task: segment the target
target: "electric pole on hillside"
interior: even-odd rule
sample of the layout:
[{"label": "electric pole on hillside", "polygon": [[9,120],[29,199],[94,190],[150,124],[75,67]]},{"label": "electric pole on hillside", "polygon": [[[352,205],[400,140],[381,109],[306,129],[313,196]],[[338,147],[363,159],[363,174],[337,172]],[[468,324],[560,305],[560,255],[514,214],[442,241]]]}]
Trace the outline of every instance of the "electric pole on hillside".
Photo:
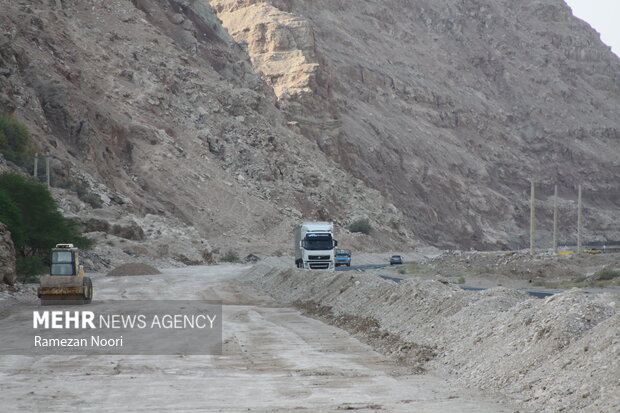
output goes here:
[{"label": "electric pole on hillside", "polygon": [[535,239],[534,241],[535,235],[535,188],[534,181],[531,181],[531,192],[530,215],[530,254],[534,256],[535,250]]},{"label": "electric pole on hillside", "polygon": [[49,189],[50,185],[50,156],[52,156],[48,153],[45,158],[46,162],[46,176],[47,186]]},{"label": "electric pole on hillside", "polygon": [[53,156],[49,153],[45,154],[46,155],[41,155],[37,153],[35,153],[34,158],[34,167],[33,174],[34,178],[38,181],[38,160],[41,158],[45,159],[46,182],[49,189],[50,185],[50,158]]},{"label": "electric pole on hillside", "polygon": [[38,160],[39,156],[38,153],[35,153],[34,158],[34,168],[33,175],[35,179],[38,179]]},{"label": "electric pole on hillside", "polygon": [[558,187],[559,186],[555,185],[554,190],[554,202],[553,223],[553,250],[554,254],[557,253],[557,221],[558,217],[557,214],[558,192]]},{"label": "electric pole on hillside", "polygon": [[582,186],[580,183],[578,186],[578,209],[577,232],[577,253],[581,253],[582,249],[582,242],[581,238],[582,228]]}]

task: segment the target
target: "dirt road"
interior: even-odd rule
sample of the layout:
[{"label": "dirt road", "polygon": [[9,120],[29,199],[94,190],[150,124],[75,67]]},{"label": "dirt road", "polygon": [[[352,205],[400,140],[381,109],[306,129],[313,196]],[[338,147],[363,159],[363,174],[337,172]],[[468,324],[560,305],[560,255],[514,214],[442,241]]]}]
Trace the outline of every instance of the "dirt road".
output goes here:
[{"label": "dirt road", "polygon": [[[150,299],[217,299],[223,301],[223,356],[0,356],[1,412],[44,411],[48,412],[189,411],[222,412],[284,412],[295,411],[328,412],[347,410],[393,412],[512,412],[518,410],[504,401],[459,388],[447,380],[432,374],[415,375],[339,329],[302,315],[296,310],[279,306],[270,299],[251,291],[235,278],[247,267],[231,265],[168,270],[156,276],[111,277],[95,276],[96,301]],[[0,319],[3,336],[11,319],[11,313]]]}]

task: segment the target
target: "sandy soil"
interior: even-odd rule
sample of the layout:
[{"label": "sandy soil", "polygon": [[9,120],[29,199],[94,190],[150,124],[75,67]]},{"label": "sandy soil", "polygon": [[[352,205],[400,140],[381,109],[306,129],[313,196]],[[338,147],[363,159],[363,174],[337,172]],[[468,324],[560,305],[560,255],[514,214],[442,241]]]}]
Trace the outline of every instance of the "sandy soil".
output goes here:
[{"label": "sandy soil", "polygon": [[[218,299],[223,301],[224,327],[224,354],[220,356],[20,356],[0,356],[0,382],[3,412],[34,411],[66,412],[157,411],[280,412],[299,411],[328,412],[346,410],[400,412],[513,412],[518,410],[500,397],[492,397],[471,389],[464,389],[450,380],[432,373],[421,375],[412,373],[410,368],[379,353],[342,330],[301,314],[297,309],[282,306],[237,279],[249,267],[230,265],[164,270],[161,276],[106,277],[102,274],[94,275],[95,301],[149,299]],[[10,333],[11,310],[0,318],[0,327],[4,334]],[[17,306],[37,306],[23,298]]]}]

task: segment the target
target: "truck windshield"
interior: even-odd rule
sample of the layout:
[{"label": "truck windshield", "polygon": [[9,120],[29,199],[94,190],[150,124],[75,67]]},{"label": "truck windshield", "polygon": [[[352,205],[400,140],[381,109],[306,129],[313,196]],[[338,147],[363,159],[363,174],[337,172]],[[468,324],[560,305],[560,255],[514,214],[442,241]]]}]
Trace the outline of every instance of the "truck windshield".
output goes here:
[{"label": "truck windshield", "polygon": [[303,248],[307,250],[330,250],[334,248],[333,241],[330,237],[330,239],[319,239],[307,240],[307,239],[303,241]]}]

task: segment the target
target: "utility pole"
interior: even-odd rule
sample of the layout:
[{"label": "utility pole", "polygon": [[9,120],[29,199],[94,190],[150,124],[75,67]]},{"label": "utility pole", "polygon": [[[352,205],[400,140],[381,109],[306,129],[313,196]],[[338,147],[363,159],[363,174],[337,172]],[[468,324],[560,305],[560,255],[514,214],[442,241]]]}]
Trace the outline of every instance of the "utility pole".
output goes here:
[{"label": "utility pole", "polygon": [[534,181],[531,181],[531,192],[530,215],[530,254],[534,256],[535,250],[535,239],[534,241],[535,235],[535,188]]},{"label": "utility pole", "polygon": [[577,253],[581,253],[582,247],[581,233],[582,231],[582,188],[581,183],[578,187],[578,211],[577,234]]},{"label": "utility pole", "polygon": [[37,178],[38,180],[38,160],[39,156],[38,153],[35,153],[34,158],[34,168],[33,175],[36,181]]},{"label": "utility pole", "polygon": [[50,159],[51,155],[49,153],[45,156],[46,164],[46,174],[47,186],[49,189],[50,185],[50,167],[49,162],[50,164]]},{"label": "utility pole", "polygon": [[555,185],[554,190],[554,203],[553,224],[553,250],[554,254],[557,253],[557,220],[558,218],[557,213],[558,191],[558,187],[559,186]]},{"label": "utility pole", "polygon": [[39,159],[45,159],[45,164],[46,182],[49,189],[50,186],[50,158],[53,156],[49,153],[45,154],[46,155],[41,155],[37,153],[35,153],[34,158],[34,169],[33,174],[34,178],[38,181],[38,163]]}]

